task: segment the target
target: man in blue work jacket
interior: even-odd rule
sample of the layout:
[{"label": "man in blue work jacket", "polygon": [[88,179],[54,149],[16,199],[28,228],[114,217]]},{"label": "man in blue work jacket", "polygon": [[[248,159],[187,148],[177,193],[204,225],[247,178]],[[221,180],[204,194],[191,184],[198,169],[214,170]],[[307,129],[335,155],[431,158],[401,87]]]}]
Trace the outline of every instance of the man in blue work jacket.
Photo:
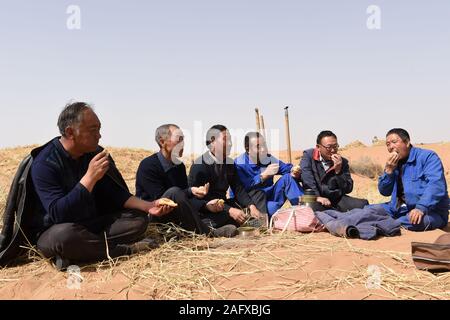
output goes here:
[{"label": "man in blue work jacket", "polygon": [[448,215],[449,201],[447,187],[442,162],[436,153],[430,150],[420,149],[412,146],[408,132],[404,129],[396,128],[390,130],[386,136],[386,144],[389,154],[385,167],[384,174],[379,178],[378,189],[383,196],[391,196],[391,201],[382,205],[389,214],[400,222],[406,229],[414,231],[422,231],[445,227],[448,222]]},{"label": "man in blue work jacket", "polygon": [[[262,206],[266,205],[269,216],[273,215],[276,211],[282,207],[286,200],[290,201],[291,205],[297,205],[299,202],[299,197],[304,194],[303,190],[299,183],[301,174],[300,167],[285,163],[281,161],[269,154],[265,139],[259,132],[250,132],[245,135],[244,144],[246,152],[241,155],[234,161],[237,172],[242,183],[260,211],[265,212],[266,210]],[[274,176],[281,175],[280,179],[274,184]],[[265,198],[266,203],[256,200]],[[266,196],[260,196],[261,193]]]}]

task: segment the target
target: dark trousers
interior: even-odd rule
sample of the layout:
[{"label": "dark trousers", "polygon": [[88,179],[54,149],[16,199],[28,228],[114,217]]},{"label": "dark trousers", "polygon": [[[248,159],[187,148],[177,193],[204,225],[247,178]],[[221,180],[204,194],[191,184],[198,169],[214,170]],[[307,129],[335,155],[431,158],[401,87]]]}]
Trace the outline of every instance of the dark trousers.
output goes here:
[{"label": "dark trousers", "polygon": [[152,217],[150,222],[167,223],[173,223],[188,231],[192,231],[201,234],[205,234],[209,233],[209,228],[201,221],[200,216],[198,212],[194,207],[190,199],[189,199],[184,191],[177,187],[172,187],[165,192],[161,198],[167,198],[172,200],[179,205],[174,210],[167,215],[160,217]]},{"label": "dark trousers", "polygon": [[369,203],[367,199],[363,199],[355,198],[348,196],[344,195],[341,200],[337,203],[336,207],[338,211],[345,212],[349,211],[353,209],[357,208],[361,209],[368,205]]},{"label": "dark trousers", "polygon": [[330,210],[328,209],[336,210],[342,212],[346,212],[356,208],[362,209],[363,208],[370,203],[365,199],[354,198],[346,195],[344,195],[340,201],[336,204],[331,207],[325,207],[320,204],[317,203],[317,209],[314,210],[317,211],[321,211]]},{"label": "dark trousers", "polygon": [[[232,218],[231,217],[227,211],[225,211],[214,213],[210,212],[205,208],[200,214],[202,222],[208,227],[211,228],[219,228],[225,225],[230,224],[237,226],[239,226],[239,224]],[[232,207],[239,208],[233,200],[229,199],[225,202]]]},{"label": "dark trousers", "polygon": [[[229,213],[225,211],[214,213],[208,212],[205,208],[200,214],[202,222],[208,226],[214,228],[218,228],[228,224],[239,226],[239,223],[230,217]],[[252,190],[248,192],[248,193],[253,202],[259,211],[263,213],[268,213],[267,206],[266,195],[264,191],[258,190]],[[234,208],[243,209],[244,207],[238,204],[238,202],[234,199],[227,199],[225,203]]]},{"label": "dark trousers", "polygon": [[265,192],[261,190],[252,190],[248,191],[248,194],[257,208],[261,213],[268,213],[268,208],[267,197]]},{"label": "dark trousers", "polygon": [[119,213],[107,215],[103,215],[90,220],[78,223],[65,223],[53,225],[39,236],[37,243],[37,248],[45,257],[50,258],[55,256],[59,256],[70,261],[83,262],[91,262],[103,260],[107,258],[107,247],[111,258],[127,255],[131,253],[127,244],[133,243],[142,239],[147,229],[148,223],[148,218],[145,213],[135,210],[126,210]]}]

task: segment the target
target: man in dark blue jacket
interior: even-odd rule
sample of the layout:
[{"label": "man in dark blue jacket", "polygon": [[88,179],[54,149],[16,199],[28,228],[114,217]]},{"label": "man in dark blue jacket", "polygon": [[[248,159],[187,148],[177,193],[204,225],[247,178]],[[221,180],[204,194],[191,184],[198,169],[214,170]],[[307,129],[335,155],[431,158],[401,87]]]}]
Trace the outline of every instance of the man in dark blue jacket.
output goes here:
[{"label": "man in dark blue jacket", "polygon": [[318,197],[317,201],[322,205],[322,209],[328,209],[333,208],[339,211],[344,212],[357,208],[362,208],[369,203],[367,200],[354,198],[346,195],[352,192],[353,188],[353,182],[350,171],[348,160],[338,154],[339,144],[338,146],[337,137],[332,131],[323,131],[317,136],[316,149],[305,150],[300,163],[302,172],[301,176],[303,189],[312,189]]},{"label": "man in dark blue jacket", "polygon": [[151,202],[145,201],[131,195],[123,179],[109,154],[98,145],[101,123],[89,104],[78,102],[67,105],[59,116],[58,125],[61,135],[45,145],[35,157],[31,167],[31,178],[39,202],[38,209],[33,218],[32,228],[38,249],[48,258],[56,257],[56,266],[61,269],[67,267],[69,263],[98,261],[110,257],[132,254],[142,249],[148,249],[151,241],[140,241],[144,236],[148,223],[148,215],[162,216],[170,213],[173,209],[166,205],[162,205],[159,200]]},{"label": "man in dark blue jacket", "polygon": [[[194,187],[204,186],[206,183],[210,183],[209,193],[202,201],[203,205],[200,211],[202,220],[211,227],[216,228],[229,224],[237,226],[244,224],[249,218],[245,213],[244,208],[248,208],[250,212],[251,217],[258,219],[265,217],[258,209],[253,201],[246,191],[239,178],[235,168],[233,160],[229,156],[232,145],[230,133],[226,127],[222,125],[215,125],[209,129],[207,133],[206,144],[209,150],[196,160],[191,168],[188,178],[189,186]],[[227,192],[229,188],[233,191],[235,198],[231,199],[227,198]]]},{"label": "man in dark blue jacket", "polygon": [[408,132],[400,128],[390,129],[386,136],[386,143],[389,154],[385,167],[384,174],[379,178],[378,189],[383,196],[391,196],[391,201],[382,205],[387,212],[409,230],[418,231],[430,230],[445,227],[448,222],[448,213],[449,205],[448,192],[442,162],[436,153],[430,150],[416,148],[412,146]]},{"label": "man in dark blue jacket", "polygon": [[178,206],[172,214],[155,220],[164,223],[172,222],[187,230],[202,234],[206,234],[217,237],[222,236],[229,237],[235,235],[236,227],[233,225],[228,225],[217,228],[210,228],[200,219],[199,210],[205,205],[201,200],[209,193],[209,183],[198,187],[188,187],[188,182],[186,168],[181,159],[184,149],[184,135],[181,129],[175,124],[166,124],[157,128],[155,134],[155,139],[160,148],[160,151],[144,159],[139,166],[136,177],[136,195],[144,200],[153,201],[160,198],[169,198],[176,202]]}]

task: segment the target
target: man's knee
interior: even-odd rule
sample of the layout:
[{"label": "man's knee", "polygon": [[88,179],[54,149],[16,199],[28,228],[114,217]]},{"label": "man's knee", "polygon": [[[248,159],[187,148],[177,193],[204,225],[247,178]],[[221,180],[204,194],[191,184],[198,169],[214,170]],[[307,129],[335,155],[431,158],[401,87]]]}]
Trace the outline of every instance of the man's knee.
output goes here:
[{"label": "man's knee", "polygon": [[163,194],[162,198],[168,198],[176,202],[182,200],[186,199],[186,196],[183,190],[178,187],[173,187],[169,189]]},{"label": "man's knee", "polygon": [[361,205],[360,203],[361,208],[365,208],[364,207],[369,205],[369,201],[366,199],[360,199],[361,201]]},{"label": "man's knee", "polygon": [[80,231],[82,228],[82,226],[74,223],[63,223],[54,225],[44,232],[39,238],[37,242],[37,247],[46,257],[50,257],[57,253],[65,252],[67,249],[78,245],[80,241]]},{"label": "man's knee", "polygon": [[149,222],[149,218],[146,216],[138,216],[140,217],[136,217],[131,221],[130,222],[129,227],[131,232],[139,236],[145,233],[148,227]]},{"label": "man's knee", "polygon": [[341,211],[346,212],[344,211],[349,211],[353,209],[362,209],[370,204],[367,199],[364,199],[356,198],[345,195],[342,198],[337,204],[337,208]]},{"label": "man's knee", "polygon": [[127,230],[123,231],[124,232],[128,232],[133,234],[140,235],[145,233],[148,227],[149,221],[150,220],[147,214],[144,212],[136,210],[131,210],[122,214],[119,219],[124,221],[125,222],[121,225],[125,225]]},{"label": "man's knee", "polygon": [[267,210],[267,198],[266,193],[262,190],[255,190],[248,191],[249,195],[259,210],[264,209],[266,212]]},{"label": "man's knee", "polygon": [[296,182],[296,181],[292,176],[290,173],[286,173],[288,174],[284,174],[280,179],[282,181],[286,183]]}]

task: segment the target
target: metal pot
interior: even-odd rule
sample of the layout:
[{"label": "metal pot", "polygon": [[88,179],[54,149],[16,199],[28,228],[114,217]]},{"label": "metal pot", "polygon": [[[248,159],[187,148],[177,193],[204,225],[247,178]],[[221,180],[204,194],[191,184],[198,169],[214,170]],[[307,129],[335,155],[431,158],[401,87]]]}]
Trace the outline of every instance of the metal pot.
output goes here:
[{"label": "metal pot", "polygon": [[320,205],[317,201],[317,197],[312,189],[308,189],[306,191],[305,189],[305,193],[300,199],[300,204],[303,205],[311,207],[313,211],[317,211],[320,207]]},{"label": "metal pot", "polygon": [[257,228],[251,227],[247,227],[247,226],[245,227],[240,227],[236,230],[238,230],[238,236],[241,238],[250,238],[255,237],[259,235],[259,231]]}]

